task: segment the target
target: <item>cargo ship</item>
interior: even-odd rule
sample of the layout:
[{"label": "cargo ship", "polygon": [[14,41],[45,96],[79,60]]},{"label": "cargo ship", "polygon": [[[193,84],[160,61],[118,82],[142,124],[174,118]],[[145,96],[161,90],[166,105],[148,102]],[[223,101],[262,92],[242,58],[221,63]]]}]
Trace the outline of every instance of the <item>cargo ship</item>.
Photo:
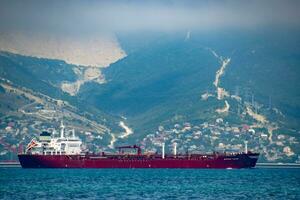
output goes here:
[{"label": "cargo ship", "polygon": [[[38,140],[34,139],[28,144],[24,153],[17,154],[20,162],[20,163],[23,168],[217,168],[222,169],[245,168],[254,168],[260,154],[247,151],[247,145],[244,152],[234,153],[220,153],[216,152],[212,153],[198,154],[189,153],[181,154],[177,154],[176,142],[173,147],[173,154],[165,154],[165,144],[162,143],[161,153],[142,153],[142,149],[136,145],[121,146],[117,147],[118,153],[113,154],[104,152],[100,153],[89,153],[82,150],[82,142],[80,138],[76,136],[74,129],[71,135],[65,135],[63,122],[61,124],[60,137],[55,137],[50,133],[45,131],[41,133]],[[128,148],[136,151],[133,153],[126,152]]]}]

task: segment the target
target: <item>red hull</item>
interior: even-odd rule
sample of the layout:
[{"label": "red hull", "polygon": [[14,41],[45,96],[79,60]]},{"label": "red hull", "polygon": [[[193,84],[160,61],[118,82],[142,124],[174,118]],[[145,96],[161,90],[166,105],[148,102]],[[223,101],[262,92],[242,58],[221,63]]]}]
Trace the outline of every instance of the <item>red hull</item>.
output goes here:
[{"label": "red hull", "polygon": [[255,153],[228,155],[201,155],[179,156],[176,157],[172,156],[168,156],[164,159],[157,155],[156,156],[136,155],[112,155],[108,156],[94,155],[36,155],[22,154],[18,155],[20,163],[23,168],[224,168],[222,169],[231,168],[250,168],[255,167],[259,154]]}]

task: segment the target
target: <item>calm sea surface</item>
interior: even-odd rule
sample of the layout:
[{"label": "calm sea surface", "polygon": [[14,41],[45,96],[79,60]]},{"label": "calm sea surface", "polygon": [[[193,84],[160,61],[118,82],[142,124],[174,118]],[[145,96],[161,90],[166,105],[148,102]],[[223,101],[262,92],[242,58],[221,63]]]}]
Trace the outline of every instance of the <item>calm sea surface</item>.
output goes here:
[{"label": "calm sea surface", "polygon": [[300,169],[254,169],[232,170],[208,170],[202,169],[198,170],[164,169],[32,169],[10,168],[0,168],[0,199],[265,199],[300,199]]}]

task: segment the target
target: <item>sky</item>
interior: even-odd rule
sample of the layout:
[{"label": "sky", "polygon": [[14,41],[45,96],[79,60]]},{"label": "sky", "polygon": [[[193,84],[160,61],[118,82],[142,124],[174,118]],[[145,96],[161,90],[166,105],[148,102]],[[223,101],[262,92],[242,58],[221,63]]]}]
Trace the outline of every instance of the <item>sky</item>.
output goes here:
[{"label": "sky", "polygon": [[191,0],[187,1],[172,0],[164,1],[129,1],[97,1],[93,0],[81,1],[76,0],[72,1],[16,0],[0,0],[0,31],[43,31],[49,33],[62,33],[71,32],[96,34],[100,32],[149,31],[207,30],[213,29],[228,28],[247,29],[263,27],[300,27],[300,1],[294,0],[238,0],[210,1],[206,0],[194,1]]}]

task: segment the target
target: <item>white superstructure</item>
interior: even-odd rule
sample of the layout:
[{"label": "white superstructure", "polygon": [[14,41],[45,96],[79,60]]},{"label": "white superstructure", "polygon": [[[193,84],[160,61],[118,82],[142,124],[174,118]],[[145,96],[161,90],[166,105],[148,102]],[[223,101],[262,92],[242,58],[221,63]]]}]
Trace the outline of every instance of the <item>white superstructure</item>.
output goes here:
[{"label": "white superstructure", "polygon": [[80,138],[75,136],[75,130],[72,130],[72,135],[68,136],[65,133],[65,127],[62,121],[61,124],[60,137],[53,137],[53,134],[47,133],[49,132],[44,132],[40,134],[39,141],[33,140],[28,144],[26,149],[26,153],[36,154],[51,155],[77,155],[82,153],[82,147],[81,149],[82,142]]}]

